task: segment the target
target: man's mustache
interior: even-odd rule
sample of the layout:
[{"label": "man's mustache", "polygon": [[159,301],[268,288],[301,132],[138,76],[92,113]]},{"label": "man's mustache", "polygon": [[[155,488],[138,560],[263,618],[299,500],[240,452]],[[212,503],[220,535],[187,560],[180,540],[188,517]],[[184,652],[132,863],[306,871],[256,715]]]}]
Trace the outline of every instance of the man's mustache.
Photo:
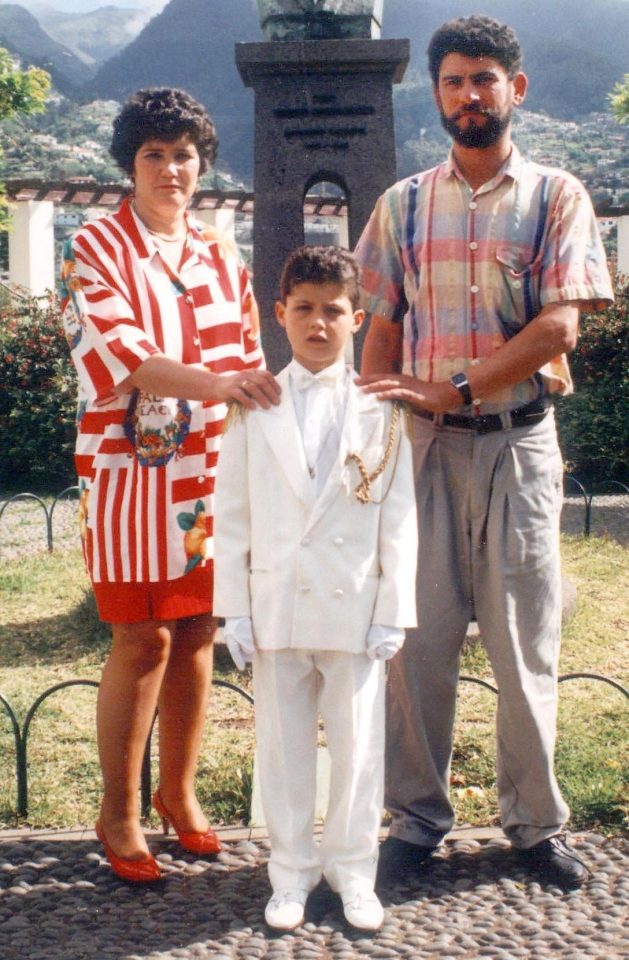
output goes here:
[{"label": "man's mustache", "polygon": [[494,115],[493,111],[479,105],[469,104],[460,108],[450,119],[455,121],[466,115],[471,113],[476,115],[480,115],[486,117],[493,117]]}]

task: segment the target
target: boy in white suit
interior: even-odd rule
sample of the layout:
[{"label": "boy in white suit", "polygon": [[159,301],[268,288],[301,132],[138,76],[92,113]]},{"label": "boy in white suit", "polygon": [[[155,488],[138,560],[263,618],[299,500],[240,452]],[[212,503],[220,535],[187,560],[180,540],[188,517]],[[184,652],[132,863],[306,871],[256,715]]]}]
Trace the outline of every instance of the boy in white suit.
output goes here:
[{"label": "boy in white suit", "polygon": [[[342,899],[345,918],[356,928],[376,931],[383,923],[383,909],[374,892],[383,786],[385,662],[403,645],[403,627],[415,625],[416,516],[410,444],[401,407],[379,401],[354,385],[355,373],[343,362],[347,341],[364,320],[359,306],[359,267],[349,251],[331,247],[304,247],[292,253],[284,268],[276,313],[293,349],[293,360],[276,378],[283,389],[279,406],[244,412],[234,407],[222,445],[216,480],[215,541],[215,614],[226,618],[225,639],[238,667],[253,659],[257,746],[262,801],[271,843],[269,873],[273,894],[265,910],[266,922],[275,929],[291,930],[303,923],[306,897],[323,876]],[[318,847],[313,838],[318,717],[323,717],[331,763],[330,795],[322,838]]]}]

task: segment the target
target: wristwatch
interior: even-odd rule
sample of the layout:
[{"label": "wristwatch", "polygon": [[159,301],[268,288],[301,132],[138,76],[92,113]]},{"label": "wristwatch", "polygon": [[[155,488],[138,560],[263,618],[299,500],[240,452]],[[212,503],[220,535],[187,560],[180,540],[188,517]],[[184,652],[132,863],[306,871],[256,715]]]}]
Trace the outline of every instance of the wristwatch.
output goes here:
[{"label": "wristwatch", "polygon": [[462,397],[465,404],[470,406],[473,402],[473,400],[470,385],[464,372],[459,372],[451,377],[450,381],[454,387],[458,390]]}]

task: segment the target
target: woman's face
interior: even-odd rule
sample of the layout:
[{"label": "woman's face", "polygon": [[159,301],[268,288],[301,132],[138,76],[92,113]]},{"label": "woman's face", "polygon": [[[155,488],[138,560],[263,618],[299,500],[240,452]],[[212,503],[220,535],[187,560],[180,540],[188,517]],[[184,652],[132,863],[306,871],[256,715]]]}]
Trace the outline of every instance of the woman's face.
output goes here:
[{"label": "woman's face", "polygon": [[186,133],[174,141],[165,141],[157,139],[149,139],[142,144],[135,155],[133,172],[135,201],[140,208],[149,208],[164,217],[175,216],[186,207],[196,188],[200,169],[200,157],[196,146]]}]

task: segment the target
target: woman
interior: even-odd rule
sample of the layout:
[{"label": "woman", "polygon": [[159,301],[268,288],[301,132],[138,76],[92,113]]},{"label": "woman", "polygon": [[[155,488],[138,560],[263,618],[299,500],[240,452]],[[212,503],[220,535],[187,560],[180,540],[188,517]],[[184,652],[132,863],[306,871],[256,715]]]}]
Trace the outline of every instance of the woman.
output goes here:
[{"label": "woman", "polygon": [[116,213],[85,225],[68,244],[63,271],[65,284],[64,321],[80,385],[76,458],[81,490],[81,523],[85,556],[101,618],[112,625],[112,648],[103,672],[97,704],[97,731],[104,790],[97,831],[114,872],[130,881],[150,882],[161,875],[140,827],[138,790],[143,754],[156,707],[159,715],[159,786],[152,801],[164,824],[172,823],[184,848],[205,856],[221,848],[195,797],[194,780],[210,689],[215,622],[212,616],[212,502],[214,475],[226,400],[234,399],[249,408],[278,402],[279,388],[265,369],[258,339],[257,313],[245,269],[236,256],[189,218],[186,209],[200,176],[214,160],[217,144],[214,128],[203,107],[182,90],[142,90],[130,98],[115,121],[110,153],[133,182],[133,192]]}]

